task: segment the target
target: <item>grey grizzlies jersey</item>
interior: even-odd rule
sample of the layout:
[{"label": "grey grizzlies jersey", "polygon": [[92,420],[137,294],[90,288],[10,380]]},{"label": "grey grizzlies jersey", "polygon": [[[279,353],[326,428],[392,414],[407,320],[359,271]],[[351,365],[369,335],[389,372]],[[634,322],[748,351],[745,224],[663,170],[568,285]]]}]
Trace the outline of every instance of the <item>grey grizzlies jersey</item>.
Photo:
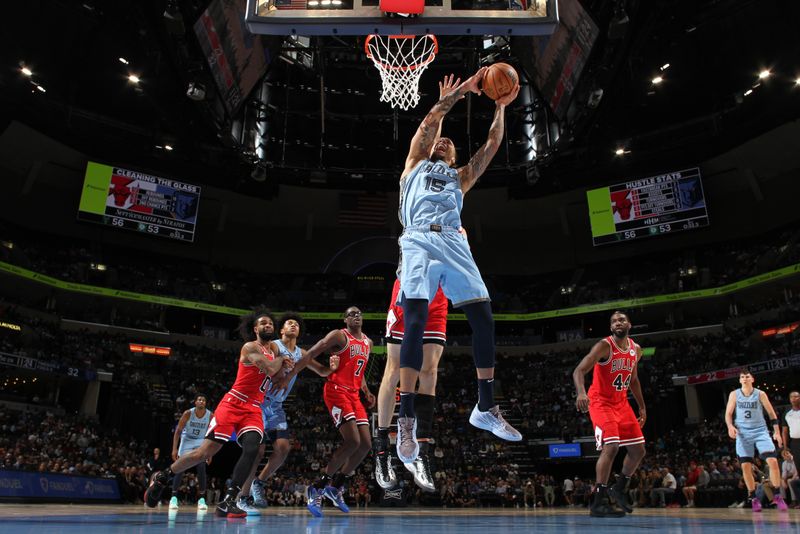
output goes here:
[{"label": "grey grizzlies jersey", "polygon": [[760,390],[755,388],[749,397],[744,395],[741,388],[736,390],[736,415],[734,423],[738,430],[760,430],[766,428],[766,424],[763,414],[763,407],[760,398]]}]

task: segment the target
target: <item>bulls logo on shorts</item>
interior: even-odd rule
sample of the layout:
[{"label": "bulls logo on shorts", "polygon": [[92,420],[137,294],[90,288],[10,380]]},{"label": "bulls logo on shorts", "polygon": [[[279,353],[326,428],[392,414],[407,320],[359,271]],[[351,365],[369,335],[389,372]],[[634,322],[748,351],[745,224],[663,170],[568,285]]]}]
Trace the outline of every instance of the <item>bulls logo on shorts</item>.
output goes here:
[{"label": "bulls logo on shorts", "polygon": [[336,406],[334,406],[331,410],[331,414],[333,418],[335,423],[337,426],[341,423],[342,409]]}]

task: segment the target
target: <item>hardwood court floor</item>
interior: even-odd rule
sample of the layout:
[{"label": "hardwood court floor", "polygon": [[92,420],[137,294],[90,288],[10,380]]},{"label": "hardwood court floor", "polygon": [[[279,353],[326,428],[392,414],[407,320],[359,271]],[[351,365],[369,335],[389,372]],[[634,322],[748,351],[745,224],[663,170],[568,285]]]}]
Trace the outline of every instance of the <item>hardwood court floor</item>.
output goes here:
[{"label": "hardwood court floor", "polygon": [[646,532],[676,534],[701,534],[755,532],[766,534],[800,532],[800,510],[781,512],[767,510],[758,515],[743,509],[639,509],[625,518],[591,518],[584,509],[439,509],[429,508],[383,509],[379,508],[353,509],[349,515],[326,507],[324,518],[314,519],[304,509],[284,508],[269,508],[260,516],[231,520],[217,518],[211,509],[205,513],[197,513],[193,507],[187,506],[177,512],[168,512],[165,506],[151,511],[142,506],[23,504],[0,504],[0,532],[41,534],[52,533],[108,534],[115,533],[247,533],[265,532],[319,534],[378,534],[383,533],[490,534],[556,532],[567,534],[596,534],[628,532]]}]

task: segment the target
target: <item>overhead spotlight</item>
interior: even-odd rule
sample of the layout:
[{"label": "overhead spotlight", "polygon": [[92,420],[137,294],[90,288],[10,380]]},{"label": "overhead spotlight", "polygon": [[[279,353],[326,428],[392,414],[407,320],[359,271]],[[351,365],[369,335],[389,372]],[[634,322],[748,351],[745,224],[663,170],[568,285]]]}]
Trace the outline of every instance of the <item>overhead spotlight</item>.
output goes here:
[{"label": "overhead spotlight", "polygon": [[307,2],[307,6],[310,7],[318,7],[319,5],[319,0],[310,0]]},{"label": "overhead spotlight", "polygon": [[28,77],[31,77],[33,73],[28,67],[24,66],[20,68],[20,70],[22,74]]},{"label": "overhead spotlight", "polygon": [[328,6],[332,5],[332,0],[321,0],[320,4],[323,6]]},{"label": "overhead spotlight", "polygon": [[621,147],[618,147],[614,152],[616,156],[621,156],[629,152],[630,151],[626,151],[625,148]]},{"label": "overhead spotlight", "polygon": [[666,63],[660,67],[660,70],[663,71],[667,70],[670,66],[670,64],[668,63]]},{"label": "overhead spotlight", "polygon": [[758,75],[759,79],[763,79],[761,80],[768,78],[771,74],[770,70],[766,69],[765,69],[758,73]]},{"label": "overhead spotlight", "polygon": [[140,82],[140,78],[137,75],[131,74],[128,77],[129,82],[130,82],[134,84],[138,84]]},{"label": "overhead spotlight", "polygon": [[795,85],[800,86],[800,77],[797,77],[795,81]]},{"label": "overhead spotlight", "polygon": [[171,145],[167,144],[165,146],[164,144],[164,149],[168,151],[173,151],[174,149]]},{"label": "overhead spotlight", "polygon": [[42,86],[40,85],[36,85],[36,89],[41,92],[44,93],[46,93],[46,89]]},{"label": "overhead spotlight", "polygon": [[122,57],[120,57],[119,56],[118,61],[128,66],[129,62],[126,58]]},{"label": "overhead spotlight", "polygon": [[332,5],[337,6],[341,6],[343,5],[343,1],[341,0],[332,0]]},{"label": "overhead spotlight", "polygon": [[663,82],[663,78],[660,76],[655,76],[651,81],[653,85],[657,85]]},{"label": "overhead spotlight", "polygon": [[753,89],[749,89],[744,92],[744,96],[748,96],[753,93]]}]

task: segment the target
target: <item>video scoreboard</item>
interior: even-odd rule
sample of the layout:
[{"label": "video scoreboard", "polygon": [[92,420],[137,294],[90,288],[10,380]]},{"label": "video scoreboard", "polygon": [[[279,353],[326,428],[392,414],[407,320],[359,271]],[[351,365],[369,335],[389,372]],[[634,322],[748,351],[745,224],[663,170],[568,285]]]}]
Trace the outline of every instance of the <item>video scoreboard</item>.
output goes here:
[{"label": "video scoreboard", "polygon": [[201,190],[199,186],[151,175],[128,169],[88,162],[77,219],[179,240],[193,242]]},{"label": "video scoreboard", "polygon": [[595,246],[694,229],[709,226],[709,221],[699,168],[691,168],[628,181],[610,186],[586,191],[593,241]]}]

